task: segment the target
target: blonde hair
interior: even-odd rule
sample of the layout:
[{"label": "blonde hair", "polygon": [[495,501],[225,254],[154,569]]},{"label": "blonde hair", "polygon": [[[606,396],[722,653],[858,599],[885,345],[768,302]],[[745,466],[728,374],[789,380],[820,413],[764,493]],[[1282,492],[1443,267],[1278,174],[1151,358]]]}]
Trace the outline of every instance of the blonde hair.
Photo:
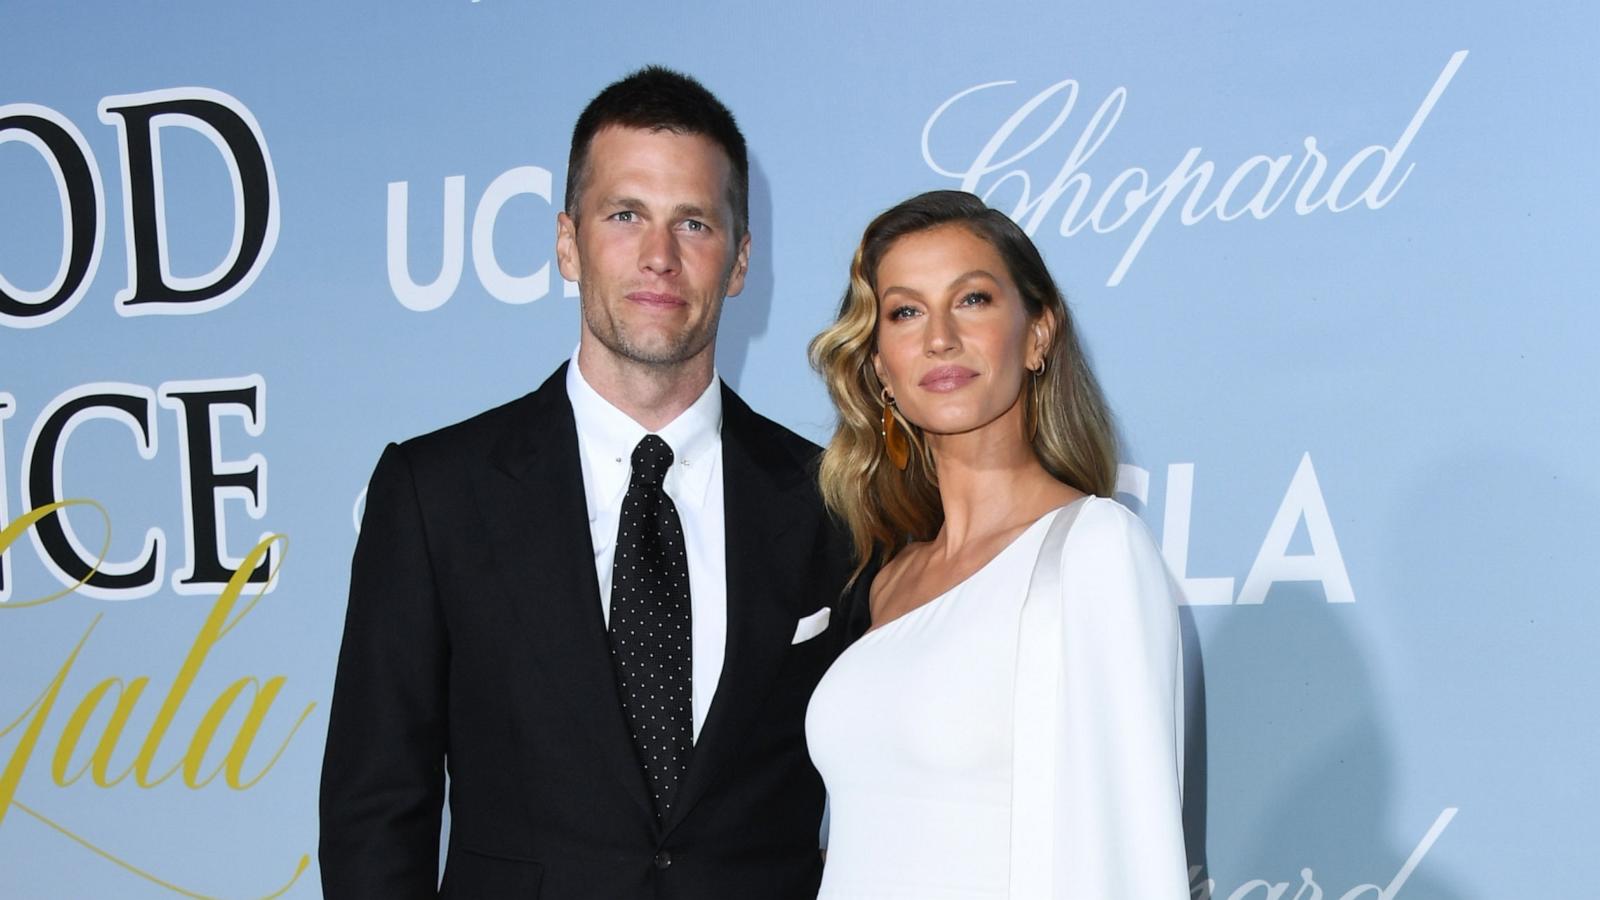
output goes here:
[{"label": "blonde hair", "polygon": [[852,582],[874,556],[886,563],[909,542],[932,539],[944,522],[934,463],[919,430],[890,407],[898,425],[909,437],[914,451],[904,472],[889,463],[883,451],[881,384],[871,364],[879,315],[876,278],[883,257],[901,237],[945,225],[960,225],[992,245],[1005,262],[1032,319],[1049,314],[1055,319],[1044,374],[1023,379],[1035,430],[1030,441],[1038,460],[1055,479],[1086,493],[1110,497],[1116,484],[1117,444],[1112,416],[1079,342],[1064,299],[1032,241],[1014,222],[970,193],[935,190],[913,197],[882,213],[869,224],[852,259],[849,282],[835,322],[815,337],[808,348],[811,365],[823,376],[838,414],[838,426],[822,457],[819,478],[824,502],[849,528],[857,562]]}]

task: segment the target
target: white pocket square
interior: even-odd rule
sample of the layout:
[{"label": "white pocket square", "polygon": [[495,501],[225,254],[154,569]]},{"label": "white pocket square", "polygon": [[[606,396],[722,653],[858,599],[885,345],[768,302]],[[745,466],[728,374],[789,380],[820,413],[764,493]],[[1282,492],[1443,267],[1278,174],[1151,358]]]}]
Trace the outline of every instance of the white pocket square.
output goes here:
[{"label": "white pocket square", "polygon": [[827,606],[815,612],[798,620],[791,645],[796,645],[811,639],[824,632],[829,622],[831,611]]}]

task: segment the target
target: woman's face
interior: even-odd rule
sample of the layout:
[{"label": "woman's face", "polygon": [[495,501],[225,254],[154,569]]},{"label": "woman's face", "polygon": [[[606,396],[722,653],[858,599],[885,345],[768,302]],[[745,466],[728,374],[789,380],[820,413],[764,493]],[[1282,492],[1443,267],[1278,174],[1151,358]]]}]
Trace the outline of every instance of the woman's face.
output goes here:
[{"label": "woman's face", "polygon": [[903,236],[890,246],[877,267],[879,304],[874,368],[906,419],[931,434],[958,434],[977,430],[1012,415],[1019,435],[1022,410],[1017,402],[1029,369],[1038,367],[1049,341],[1048,323],[1042,318],[1031,318],[1001,256],[990,243],[957,223]]}]

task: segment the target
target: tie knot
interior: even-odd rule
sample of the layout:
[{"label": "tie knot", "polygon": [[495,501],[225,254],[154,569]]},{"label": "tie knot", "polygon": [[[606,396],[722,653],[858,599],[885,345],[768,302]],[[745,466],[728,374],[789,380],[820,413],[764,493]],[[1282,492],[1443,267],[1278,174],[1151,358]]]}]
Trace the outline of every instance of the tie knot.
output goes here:
[{"label": "tie knot", "polygon": [[666,474],[674,459],[673,451],[665,441],[655,434],[647,434],[637,445],[631,456],[632,478],[635,483],[643,483],[658,489],[662,486]]}]

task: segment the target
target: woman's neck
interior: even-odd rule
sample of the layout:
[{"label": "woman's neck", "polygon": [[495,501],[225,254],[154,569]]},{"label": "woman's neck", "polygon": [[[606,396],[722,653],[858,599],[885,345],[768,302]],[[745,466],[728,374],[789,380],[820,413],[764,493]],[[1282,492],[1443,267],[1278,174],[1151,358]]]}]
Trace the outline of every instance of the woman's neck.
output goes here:
[{"label": "woman's neck", "polygon": [[1023,434],[1020,405],[993,422],[974,431],[952,435],[926,435],[937,472],[944,522],[933,542],[935,552],[953,555],[968,543],[1019,527],[1083,495],[1078,491],[1055,479],[1044,467]]}]

